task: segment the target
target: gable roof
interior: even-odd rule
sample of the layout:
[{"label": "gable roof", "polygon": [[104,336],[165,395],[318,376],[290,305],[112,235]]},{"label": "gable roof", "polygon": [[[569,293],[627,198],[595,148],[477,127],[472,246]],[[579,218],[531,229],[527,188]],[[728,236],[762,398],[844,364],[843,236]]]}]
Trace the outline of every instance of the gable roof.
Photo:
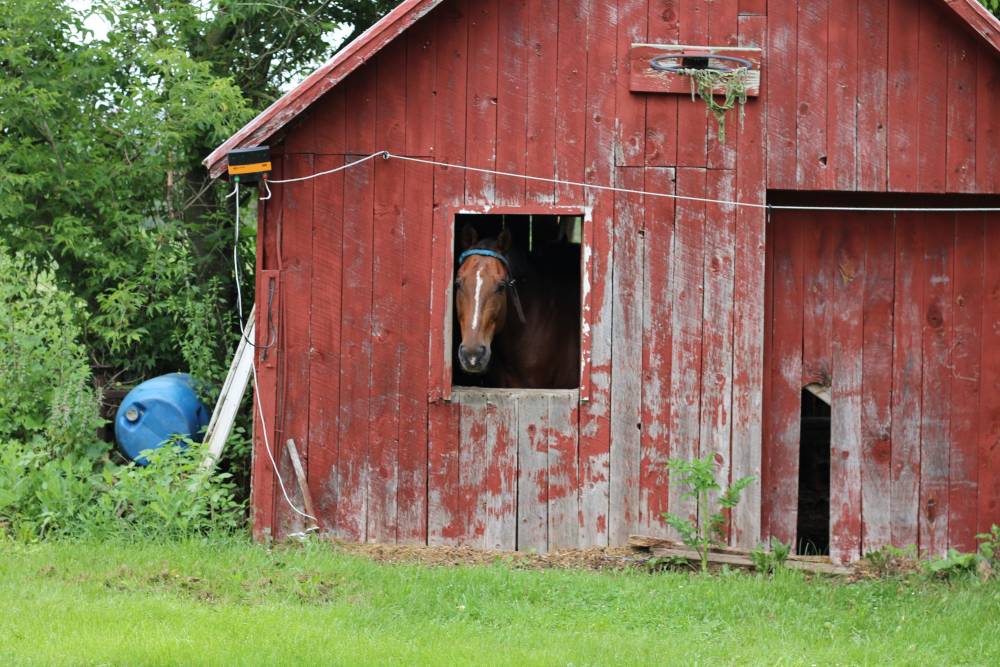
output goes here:
[{"label": "gable roof", "polygon": [[[444,0],[404,0],[399,5],[295,87],[286,93],[212,152],[203,162],[213,178],[220,176],[227,166],[227,155],[231,150],[261,145],[307,109],[315,101],[342,81]],[[934,0],[944,4],[1000,54],[1000,21],[977,0]]]}]

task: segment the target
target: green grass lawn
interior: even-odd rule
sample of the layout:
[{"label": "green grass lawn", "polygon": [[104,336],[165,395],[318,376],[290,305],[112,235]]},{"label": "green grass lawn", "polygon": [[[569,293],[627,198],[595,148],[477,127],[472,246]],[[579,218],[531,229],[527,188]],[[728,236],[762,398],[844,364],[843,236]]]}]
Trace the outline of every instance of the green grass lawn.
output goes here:
[{"label": "green grass lawn", "polygon": [[669,665],[761,664],[766,665],[1000,665],[1000,584],[962,583],[880,582],[853,584],[807,580],[790,572],[772,579],[740,574],[711,578],[676,573],[551,571],[520,571],[505,565],[453,568],[377,564],[318,543],[272,550],[236,541],[150,545],[56,543],[25,547],[0,542],[0,665],[298,665],[302,664]]}]

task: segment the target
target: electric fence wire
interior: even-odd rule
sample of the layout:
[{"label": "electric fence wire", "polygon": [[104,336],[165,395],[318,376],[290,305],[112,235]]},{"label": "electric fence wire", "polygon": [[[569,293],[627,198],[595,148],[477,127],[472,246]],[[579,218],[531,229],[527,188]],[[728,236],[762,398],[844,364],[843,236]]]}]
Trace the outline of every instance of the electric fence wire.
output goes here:
[{"label": "electric fence wire", "polygon": [[[378,157],[388,160],[392,159],[438,167],[488,175],[523,179],[530,181],[585,189],[701,203],[768,210],[851,212],[937,213],[975,213],[1000,212],[1000,207],[889,207],[867,206],[816,206],[760,203],[698,197],[642,190],[523,174],[395,154],[385,150],[376,152],[337,168],[295,178],[279,180],[265,180],[265,184],[288,184],[306,181],[353,168]],[[268,199],[271,192],[268,187]]]},{"label": "electric fence wire", "polygon": [[[290,508],[297,514],[305,518],[318,522],[315,517],[298,508],[291,499],[275,459],[269,439],[266,419],[260,397],[259,383],[257,374],[256,363],[251,364],[254,387],[253,386],[254,401],[261,424],[261,432],[268,457],[277,479],[283,497]],[[237,312],[239,320],[241,335],[248,344],[258,349],[266,349],[274,345],[276,337],[266,346],[258,346],[249,341],[246,336],[248,324],[244,322],[241,291],[238,252],[240,228],[240,184],[237,180],[234,189],[226,198],[235,197],[235,240],[233,254],[234,269],[237,297]]]}]

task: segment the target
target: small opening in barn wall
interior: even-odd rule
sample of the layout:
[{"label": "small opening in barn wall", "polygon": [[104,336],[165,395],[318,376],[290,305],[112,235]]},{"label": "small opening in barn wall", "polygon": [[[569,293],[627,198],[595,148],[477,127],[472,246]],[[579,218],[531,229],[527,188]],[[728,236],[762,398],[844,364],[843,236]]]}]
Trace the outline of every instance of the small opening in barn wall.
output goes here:
[{"label": "small opening in barn wall", "polygon": [[583,217],[578,215],[480,214],[457,214],[455,221],[455,272],[451,358],[453,387],[520,389],[574,389],[579,388]]},{"label": "small opening in barn wall", "polygon": [[812,387],[802,390],[797,533],[796,553],[806,555],[829,555],[830,496],[831,407],[828,401],[830,395]]}]

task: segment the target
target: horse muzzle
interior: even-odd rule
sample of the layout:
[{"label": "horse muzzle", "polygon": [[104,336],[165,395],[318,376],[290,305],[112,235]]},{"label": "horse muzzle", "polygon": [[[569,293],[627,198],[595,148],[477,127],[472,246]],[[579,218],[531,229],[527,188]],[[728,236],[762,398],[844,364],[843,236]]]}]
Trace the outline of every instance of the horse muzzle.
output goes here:
[{"label": "horse muzzle", "polygon": [[491,355],[490,347],[481,345],[477,346],[467,346],[463,345],[459,347],[458,356],[461,368],[467,373],[472,374],[480,374],[485,373],[489,366]]}]

